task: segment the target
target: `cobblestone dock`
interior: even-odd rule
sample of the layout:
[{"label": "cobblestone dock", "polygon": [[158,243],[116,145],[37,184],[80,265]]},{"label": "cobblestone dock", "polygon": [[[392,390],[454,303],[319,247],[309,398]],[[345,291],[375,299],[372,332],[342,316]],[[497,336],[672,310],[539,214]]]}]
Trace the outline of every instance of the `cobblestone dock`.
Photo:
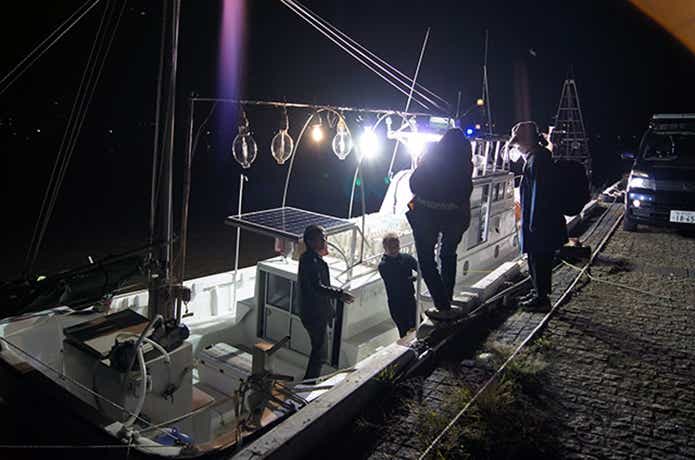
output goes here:
[{"label": "cobblestone dock", "polygon": [[[582,278],[569,302],[562,305],[537,338],[552,345],[538,400],[552,402],[553,452],[541,452],[534,458],[609,459],[671,458],[676,459],[695,458],[695,265],[695,237],[668,230],[645,228],[636,233],[627,233],[618,228],[595,261],[589,274],[595,279]],[[447,395],[465,386],[473,390],[489,376],[469,359],[452,366],[440,367],[421,384],[415,404],[433,411],[447,410],[442,403]],[[425,428],[409,408],[401,407],[383,429],[380,439],[365,456],[372,459],[391,458],[417,458],[423,449],[417,435]],[[543,314],[515,312],[489,336],[492,341],[512,346],[519,344],[542,320]],[[554,279],[555,299],[578,272],[565,266],[556,271]],[[605,233],[600,226],[611,226],[620,207],[614,205],[595,233],[584,240],[595,247]]]},{"label": "cobblestone dock", "polygon": [[592,280],[552,318],[544,334],[557,348],[548,376],[548,383],[544,391],[563,406],[559,434],[560,455],[565,458],[695,458],[695,293],[695,280],[692,276],[695,256],[695,240],[669,231],[647,229],[637,233],[627,233],[620,230],[612,237],[592,272],[596,278],[647,291],[649,295]]}]

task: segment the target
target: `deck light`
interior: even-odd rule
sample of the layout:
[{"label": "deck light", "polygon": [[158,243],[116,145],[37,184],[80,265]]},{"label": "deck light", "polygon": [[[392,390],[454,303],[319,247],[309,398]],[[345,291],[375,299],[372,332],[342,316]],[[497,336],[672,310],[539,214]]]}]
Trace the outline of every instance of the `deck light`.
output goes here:
[{"label": "deck light", "polygon": [[474,132],[475,131],[471,128],[467,128],[466,131],[466,135],[468,136],[472,136]]},{"label": "deck light", "polygon": [[320,116],[319,114],[315,114],[316,119],[317,119],[316,123],[312,125],[311,132],[311,137],[313,141],[317,143],[321,142],[324,138],[324,134]]},{"label": "deck light", "polygon": [[485,103],[484,99],[482,98],[478,98],[476,102],[476,105],[480,107],[482,107]]},{"label": "deck light", "polygon": [[294,146],[294,141],[288,132],[289,128],[289,124],[286,106],[283,111],[282,123],[281,127],[273,138],[271,144],[271,154],[279,165],[283,165],[292,154]]},{"label": "deck light", "polygon": [[641,204],[640,200],[636,199],[632,201],[632,203],[633,207],[638,208],[642,205]]},{"label": "deck light", "polygon": [[368,159],[373,158],[379,153],[380,147],[380,142],[377,136],[372,127],[365,127],[364,131],[360,138],[360,148],[363,156]]},{"label": "deck light", "polygon": [[335,135],[332,142],[332,148],[334,153],[340,160],[344,160],[351,152],[353,147],[353,139],[342,117],[338,122]]},{"label": "deck light", "polygon": [[426,146],[425,142],[422,138],[417,136],[414,136],[409,139],[407,144],[407,148],[413,160],[417,160],[424,151]]},{"label": "deck light", "polygon": [[232,145],[232,151],[234,158],[244,169],[248,169],[255,160],[257,155],[257,144],[253,137],[249,127],[249,122],[245,112],[242,110],[242,119],[238,129],[238,133],[235,138]]},{"label": "deck light", "polygon": [[480,130],[481,129],[481,125],[480,124],[476,124],[475,127],[476,130]]}]

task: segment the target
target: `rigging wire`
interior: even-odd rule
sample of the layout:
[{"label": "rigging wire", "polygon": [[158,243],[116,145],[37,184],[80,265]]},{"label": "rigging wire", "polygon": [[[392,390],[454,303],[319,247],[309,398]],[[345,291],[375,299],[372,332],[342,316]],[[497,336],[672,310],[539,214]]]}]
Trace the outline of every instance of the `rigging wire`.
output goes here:
[{"label": "rigging wire", "polygon": [[[429,39],[430,33],[430,27],[428,27],[425,36],[421,49],[413,80],[405,107],[405,112],[409,111],[413,93],[419,73],[426,48]],[[393,176],[393,169],[400,142],[395,142],[393,151],[388,171],[387,176],[390,180]],[[396,197],[394,193],[394,201]]]},{"label": "rigging wire", "polygon": [[159,159],[160,139],[160,124],[163,86],[164,59],[166,43],[166,36],[168,12],[168,2],[163,2],[162,23],[160,37],[160,52],[156,91],[154,133],[153,146],[151,188],[149,234],[148,240],[151,244],[154,240],[157,205],[158,186],[162,172],[161,163]]},{"label": "rigging wire", "polygon": [[25,274],[29,275],[38,251],[36,247],[41,245],[37,241],[41,229],[47,212],[47,208],[52,193],[56,187],[56,181],[65,161],[65,145],[71,131],[77,111],[80,98],[85,85],[94,54],[97,48],[98,42],[107,14],[110,5],[108,2],[102,14],[97,31],[96,38],[92,45],[75,98],[68,120],[67,124],[49,180],[44,196],[38,218],[35,225],[29,249],[25,263]]},{"label": "rigging wire", "polygon": [[[17,64],[0,80],[0,96],[35,63],[39,59],[67,33],[102,0],[88,0],[82,5],[42,41],[38,44]],[[22,66],[29,61],[23,69]]]},{"label": "rigging wire", "polygon": [[437,94],[417,82],[417,77],[412,78],[401,71],[377,55],[332,24],[307,7],[295,0],[285,0],[291,3],[296,7],[302,10],[307,16],[312,16],[314,20],[319,22],[325,27],[329,29],[334,35],[339,37],[350,46],[360,52],[362,55],[373,58],[372,63],[375,60],[382,64],[398,75],[405,79],[408,85],[413,84],[441,102],[449,106],[449,102]]},{"label": "rigging wire", "polygon": [[[407,84],[387,70],[382,67],[384,66],[376,65],[381,71],[365,61],[363,54],[353,48],[349,48],[346,44],[339,42],[337,38],[322,28],[320,24],[315,23],[314,19],[306,16],[292,4],[287,0],[279,0],[286,6],[297,14],[319,32],[351,56],[404,95],[408,96]],[[435,107],[440,110],[446,110],[430,98],[422,94],[418,91],[414,91],[428,103],[423,102],[419,98],[414,98],[415,102],[427,110],[431,110],[427,103]],[[406,86],[405,90],[401,85]],[[371,60],[367,56],[366,60]],[[396,80],[398,83],[394,82],[392,79]]]},{"label": "rigging wire", "polygon": [[[32,241],[27,257],[25,269],[25,274],[29,275],[33,268],[59,193],[68,167],[76,146],[85,118],[114,39],[127,4],[127,0],[124,0],[114,23],[113,18],[116,12],[115,2],[108,0],[97,33],[97,37],[93,45],[68,123],[68,127],[62,141],[47,190]],[[46,206],[46,197],[50,198]],[[103,24],[107,24],[105,32]],[[107,37],[111,26],[110,36]]]}]

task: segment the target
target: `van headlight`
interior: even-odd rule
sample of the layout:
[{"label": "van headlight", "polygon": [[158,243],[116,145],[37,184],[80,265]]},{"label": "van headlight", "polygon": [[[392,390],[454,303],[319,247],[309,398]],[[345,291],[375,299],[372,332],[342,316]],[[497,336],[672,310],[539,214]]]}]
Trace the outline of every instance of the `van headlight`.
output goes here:
[{"label": "van headlight", "polygon": [[628,189],[637,188],[652,190],[656,190],[654,179],[650,178],[648,174],[641,171],[633,170],[629,176],[628,185]]}]

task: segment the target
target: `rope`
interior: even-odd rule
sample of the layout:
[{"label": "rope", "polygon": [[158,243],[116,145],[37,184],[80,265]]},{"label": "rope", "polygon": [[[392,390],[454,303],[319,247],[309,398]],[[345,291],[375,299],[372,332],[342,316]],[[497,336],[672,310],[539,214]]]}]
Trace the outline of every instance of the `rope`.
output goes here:
[{"label": "rope", "polygon": [[[66,132],[62,142],[45,196],[41,211],[27,257],[25,269],[25,274],[29,275],[33,268],[42,242],[68,167],[71,159],[89,107],[93,98],[95,90],[127,4],[127,0],[124,0],[121,8],[105,47],[104,42],[107,32],[102,36],[103,25],[112,19],[106,21],[112,3],[108,0],[97,31],[97,38],[93,44],[72,111]],[[56,168],[60,162],[56,179],[55,177]],[[104,50],[99,62],[97,57]],[[50,196],[47,207],[45,199]],[[116,11],[111,11],[109,16],[113,16]],[[96,55],[94,62],[91,60]],[[66,150],[63,149],[67,142]]]},{"label": "rope", "polygon": [[594,258],[601,250],[621,221],[622,213],[607,233],[586,264],[570,285],[553,305],[551,309],[531,332],[517,347],[500,367],[482,386],[473,396],[463,408],[457,413],[447,425],[418,458],[418,460],[423,460],[442,439],[454,425],[481,395],[496,379],[508,365],[537,333],[542,329],[553,314],[566,299],[572,291],[582,276],[588,269],[593,262]]},{"label": "rope", "polygon": [[105,20],[108,12],[109,4],[103,10],[97,31],[96,38],[92,45],[70,114],[65,132],[60,145],[59,149],[44,196],[39,214],[34,229],[29,249],[25,263],[25,274],[29,275],[36,259],[41,238],[39,236],[42,232],[52,195],[57,187],[56,182],[64,165],[66,156],[65,151],[65,146],[73,125],[77,112],[78,105],[91,65]]},{"label": "rope", "polygon": [[[67,33],[102,0],[88,0],[81,6],[42,41],[0,80],[0,96],[35,63],[39,59]],[[19,69],[30,59],[32,60],[21,70]],[[49,41],[43,50],[39,50]],[[14,72],[19,73],[12,78]],[[39,54],[32,58],[35,53]],[[10,82],[4,83],[11,78]],[[80,13],[84,8],[85,10]]]},{"label": "rope", "polygon": [[[360,63],[366,67],[400,92],[408,97],[408,91],[400,86],[399,84],[407,87],[407,83],[384,68],[383,66],[376,64],[376,68],[364,60],[374,62],[373,60],[353,48],[351,49],[343,43],[341,43],[327,31],[321,28],[323,26],[313,21],[317,21],[303,12],[288,0],[281,0],[282,3],[297,14],[314,28]],[[415,92],[423,99],[440,110],[444,110],[442,107],[430,98],[416,90]],[[413,100],[427,110],[431,110],[427,104],[416,98]]]},{"label": "rope", "polygon": [[[596,277],[592,275],[587,271],[582,273],[587,276],[590,280],[628,290],[658,298],[673,302],[672,297],[664,296],[623,284],[611,281]],[[576,266],[566,261],[561,259],[561,262],[567,266],[577,271],[582,272],[582,268]]]},{"label": "rope", "polygon": [[294,0],[287,0],[302,11],[308,16],[312,16],[315,21],[319,22],[325,27],[329,29],[334,35],[339,37],[345,42],[362,54],[373,58],[385,66],[398,75],[405,79],[408,84],[412,83],[433,97],[445,104],[449,105],[448,101],[422,85],[416,82],[417,77],[411,78],[368,49],[358,42],[307,7]]},{"label": "rope", "polygon": [[160,35],[160,51],[157,82],[155,106],[155,114],[152,163],[152,171],[150,197],[149,243],[153,242],[155,235],[156,218],[158,187],[162,170],[162,163],[159,158],[160,139],[160,125],[163,85],[164,61],[166,42],[166,34],[169,2],[163,2],[162,23]]}]

